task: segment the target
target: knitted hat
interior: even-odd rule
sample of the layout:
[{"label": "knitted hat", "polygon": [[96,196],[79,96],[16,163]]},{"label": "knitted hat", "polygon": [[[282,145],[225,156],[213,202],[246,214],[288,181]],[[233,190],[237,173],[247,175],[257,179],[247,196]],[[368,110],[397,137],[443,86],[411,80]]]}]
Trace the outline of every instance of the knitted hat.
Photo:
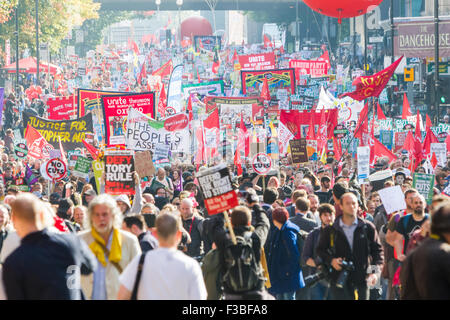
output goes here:
[{"label": "knitted hat", "polygon": [[276,208],[272,213],[272,219],[277,222],[283,224],[288,220],[289,216],[289,214],[286,208],[280,207],[281,208]]}]

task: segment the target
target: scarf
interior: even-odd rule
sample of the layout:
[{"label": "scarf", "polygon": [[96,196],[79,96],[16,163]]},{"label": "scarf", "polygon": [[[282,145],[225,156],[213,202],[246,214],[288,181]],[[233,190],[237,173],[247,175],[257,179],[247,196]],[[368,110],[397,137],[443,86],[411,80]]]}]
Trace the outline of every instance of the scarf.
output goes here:
[{"label": "scarf", "polygon": [[[102,237],[98,233],[93,227],[91,233],[95,240],[89,246],[89,247],[103,267],[106,267],[107,263],[106,264],[105,254],[100,243],[107,247],[107,245]],[[122,256],[122,250],[121,246],[122,242],[122,238],[118,229],[113,228],[113,232],[111,248],[110,253],[108,258],[110,262],[114,262],[117,263],[121,260]]]}]

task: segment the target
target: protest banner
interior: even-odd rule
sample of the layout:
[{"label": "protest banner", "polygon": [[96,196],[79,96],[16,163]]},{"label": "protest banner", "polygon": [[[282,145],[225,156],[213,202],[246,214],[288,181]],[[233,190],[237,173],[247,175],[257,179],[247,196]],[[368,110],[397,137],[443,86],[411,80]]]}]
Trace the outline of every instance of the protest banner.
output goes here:
[{"label": "protest banner", "polygon": [[285,155],[288,149],[289,143],[289,141],[293,139],[295,137],[294,136],[288,128],[281,122],[279,122],[278,129],[278,142],[279,154],[281,155]]},{"label": "protest banner", "polygon": [[156,160],[164,159],[168,159],[169,156],[170,146],[166,144],[158,143],[155,145],[154,156],[153,158]]},{"label": "protest banner", "polygon": [[430,148],[430,152],[431,156],[434,152],[435,153],[437,161],[438,161],[438,165],[440,165],[443,167],[445,167],[447,163],[447,147],[445,143],[431,143]]},{"label": "protest banner", "polygon": [[33,158],[38,159],[49,158],[49,151],[55,148],[52,145],[48,143],[38,130],[28,125],[25,130],[26,130],[25,134],[24,134],[27,145],[28,151],[28,155]]},{"label": "protest banner", "polygon": [[73,175],[78,177],[85,178],[86,178],[90,170],[91,166],[91,161],[88,159],[84,157],[78,157],[76,162],[74,170],[72,172]]},{"label": "protest banner", "polygon": [[101,183],[101,178],[104,171],[105,173],[105,165],[104,161],[96,160],[92,162],[92,166],[94,174],[97,190],[98,194],[99,193],[101,189],[100,187],[102,182]]},{"label": "protest banner", "polygon": [[197,52],[201,49],[202,49],[209,51],[213,51],[216,47],[219,52],[221,49],[221,36],[211,36],[201,35],[197,35],[195,36],[194,37],[194,41],[195,49]]},{"label": "protest banner", "polygon": [[272,51],[267,53],[265,53],[246,55],[239,55],[238,60],[239,58],[239,63],[241,67],[241,70],[270,70],[276,68],[275,59],[275,55]]},{"label": "protest banner", "polygon": [[315,140],[307,139],[307,156],[310,161],[314,161],[317,160],[317,152],[318,144],[317,140]]},{"label": "protest banner", "polygon": [[27,143],[25,139],[18,139],[14,141],[14,157],[17,159],[22,159],[26,158],[28,154],[28,150]]},{"label": "protest banner", "polygon": [[48,176],[53,181],[57,181],[62,179],[66,176],[67,172],[67,168],[65,164],[62,160],[57,158],[53,158],[48,161],[45,166],[45,171]]},{"label": "protest banner", "polygon": [[393,175],[392,170],[388,169],[386,170],[378,171],[374,173],[369,176],[369,180],[372,186],[372,191],[374,192],[384,188],[384,183],[389,180],[389,181],[393,181]]},{"label": "protest banner", "polygon": [[105,134],[106,144],[108,147],[115,146],[125,146],[125,137],[124,130],[125,132],[124,124],[128,115],[128,110],[131,108],[135,109],[144,114],[154,119],[155,117],[155,97],[153,92],[143,92],[145,93],[127,94],[123,94],[111,96],[101,96],[101,99],[105,129]]},{"label": "protest banner", "polygon": [[182,102],[183,98],[182,87],[182,78],[184,67],[183,65],[177,65],[173,70],[170,79],[168,87],[167,96],[167,106],[165,110],[165,115],[171,115],[182,112]]},{"label": "protest banner", "polygon": [[196,176],[204,197],[206,207],[209,215],[214,215],[221,212],[232,209],[238,205],[238,200],[237,195],[232,186],[229,170],[225,164],[220,164],[220,165],[212,167],[197,173]]},{"label": "protest banner", "polygon": [[182,152],[188,153],[190,149],[190,136],[187,115],[183,113],[174,115],[167,118],[163,121],[156,121],[134,109],[130,109],[127,120],[126,143],[128,149],[138,151],[144,151],[149,150],[155,153],[156,145],[159,144],[165,144],[170,146],[171,153]]},{"label": "protest banner", "polygon": [[135,167],[136,171],[141,178],[150,176],[154,174],[155,173],[155,169],[150,151],[144,151],[142,152],[135,152],[134,159]]},{"label": "protest banner", "polygon": [[357,150],[357,164],[358,180],[359,184],[367,183],[369,182],[370,166],[370,147],[368,146],[364,146],[362,147],[358,147]]},{"label": "protest banner", "polygon": [[105,155],[105,192],[109,194],[116,195],[124,194],[129,195],[135,195],[135,181],[133,175],[134,170],[135,172],[133,154],[130,152],[120,151],[116,152],[112,151],[108,151]]},{"label": "protest banner", "polygon": [[46,103],[48,107],[47,110],[49,120],[70,120],[71,116],[73,118],[77,116],[77,97],[75,94],[67,97],[61,97],[49,98]]},{"label": "protest banner", "polygon": [[258,71],[256,70],[248,71],[241,71],[242,90],[243,94],[250,96],[259,96],[265,78],[268,80],[269,89],[271,96],[276,96],[276,90],[284,88],[289,90],[291,94],[295,94],[295,78],[294,69],[275,69],[271,70]]},{"label": "protest banner", "polygon": [[292,162],[295,164],[305,163],[308,162],[307,149],[307,143],[306,139],[302,138],[298,139],[289,141],[290,148],[292,157]]},{"label": "protest banner", "polygon": [[403,145],[404,146],[407,134],[407,132],[394,132],[394,148],[393,152],[395,153],[403,149]]},{"label": "protest banner", "polygon": [[2,123],[2,119],[4,104],[4,88],[0,88],[0,123]]},{"label": "protest banner", "polygon": [[429,174],[418,173],[414,173],[413,176],[413,185],[412,187],[418,191],[425,198],[427,202],[427,204],[431,204],[431,203],[433,196],[433,191],[435,179],[435,175]]},{"label": "protest banner", "polygon": [[385,188],[378,190],[380,197],[382,203],[385,209],[387,214],[390,214],[402,210],[406,210],[406,204],[405,200],[404,195],[400,186],[396,184],[396,186]]},{"label": "protest banner", "polygon": [[295,68],[295,75],[296,79],[300,79],[301,75],[309,75],[312,77],[319,77],[328,74],[328,63],[325,61],[298,60],[297,60],[289,60],[289,68]]},{"label": "protest banner", "polygon": [[217,81],[204,82],[197,84],[182,84],[182,90],[184,99],[187,100],[191,94],[198,94],[202,96],[218,96],[223,95],[224,91],[224,82],[221,80]]},{"label": "protest banner", "polygon": [[23,124],[25,129],[29,125],[37,130],[42,135],[45,140],[55,148],[59,148],[59,137],[61,138],[61,142],[65,150],[73,150],[78,147],[82,148],[84,147],[82,140],[86,139],[86,133],[93,133],[93,126],[92,115],[88,114],[84,117],[73,120],[63,120],[61,121],[49,120],[24,112],[23,113]]}]

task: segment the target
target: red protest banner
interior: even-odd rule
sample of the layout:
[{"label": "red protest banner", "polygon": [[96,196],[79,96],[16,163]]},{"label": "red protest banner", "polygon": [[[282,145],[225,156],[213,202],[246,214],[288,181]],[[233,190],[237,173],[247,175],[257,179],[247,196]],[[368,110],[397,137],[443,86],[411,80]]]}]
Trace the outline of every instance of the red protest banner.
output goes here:
[{"label": "red protest banner", "polygon": [[275,68],[275,55],[272,51],[268,53],[266,53],[247,55],[239,55],[239,62],[242,70],[269,70]]},{"label": "red protest banner", "polygon": [[328,65],[326,61],[320,61],[300,60],[290,60],[289,67],[295,69],[295,75],[297,80],[299,81],[301,75],[311,75],[311,77],[319,77],[325,75],[327,75],[328,71]]},{"label": "red protest banner", "polygon": [[133,176],[134,170],[135,172],[133,155],[128,152],[108,152],[105,156],[105,192],[112,195],[118,195],[122,194],[133,195],[135,194],[135,182]]},{"label": "red protest banner", "polygon": [[47,108],[48,116],[48,120],[70,120],[70,117],[77,115],[77,97],[74,95],[66,97],[61,97],[49,98],[47,101],[48,110]]},{"label": "red protest banner", "polygon": [[106,138],[106,143],[108,147],[120,145],[125,146],[125,131],[124,124],[128,115],[129,107],[134,109],[153,118],[155,118],[154,92],[146,92],[144,93],[128,94],[124,94],[112,96],[101,96],[101,100],[103,108]]},{"label": "red protest banner", "polygon": [[223,164],[202,171],[197,174],[198,181],[203,193],[207,210],[209,215],[212,215],[232,209],[238,205],[238,200],[237,195],[232,186],[229,171],[229,169]]}]

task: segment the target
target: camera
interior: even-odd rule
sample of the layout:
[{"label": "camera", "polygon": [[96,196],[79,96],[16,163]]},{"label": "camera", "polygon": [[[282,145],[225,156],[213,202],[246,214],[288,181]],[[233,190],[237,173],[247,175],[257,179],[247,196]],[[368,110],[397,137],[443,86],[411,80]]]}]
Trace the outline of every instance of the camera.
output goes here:
[{"label": "camera", "polygon": [[331,272],[330,267],[326,267],[325,265],[320,265],[317,267],[318,271],[314,274],[310,275],[304,278],[305,286],[306,287],[311,287],[315,286],[318,282],[324,279],[328,279]]},{"label": "camera", "polygon": [[352,261],[347,261],[343,260],[341,265],[342,269],[336,281],[336,287],[341,288],[343,288],[344,287],[348,277],[349,273],[355,270],[354,265]]}]

